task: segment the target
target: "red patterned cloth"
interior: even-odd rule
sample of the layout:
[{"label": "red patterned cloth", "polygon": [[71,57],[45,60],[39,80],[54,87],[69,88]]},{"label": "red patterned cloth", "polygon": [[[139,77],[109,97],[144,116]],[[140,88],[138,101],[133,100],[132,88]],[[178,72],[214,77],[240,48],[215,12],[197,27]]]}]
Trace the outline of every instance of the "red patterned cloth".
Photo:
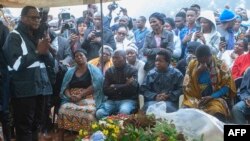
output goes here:
[{"label": "red patterned cloth", "polygon": [[[96,120],[95,117],[96,108],[94,98],[93,100],[93,95],[89,95],[89,96],[76,103],[69,102],[62,105],[61,106],[59,110],[58,117],[58,127],[64,129],[74,131],[78,131],[81,129],[87,128],[91,123],[92,122]],[[73,88],[75,89],[70,89],[70,94],[73,95],[79,95],[81,92],[82,94],[83,89],[79,88]]]}]

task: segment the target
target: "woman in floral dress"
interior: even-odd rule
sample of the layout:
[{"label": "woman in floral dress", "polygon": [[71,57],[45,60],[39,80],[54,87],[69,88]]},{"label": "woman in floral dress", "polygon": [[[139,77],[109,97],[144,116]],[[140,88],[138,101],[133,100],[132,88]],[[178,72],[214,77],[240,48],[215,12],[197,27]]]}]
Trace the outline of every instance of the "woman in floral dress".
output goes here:
[{"label": "woman in floral dress", "polygon": [[81,129],[86,128],[91,122],[95,120],[95,112],[100,106],[102,102],[104,97],[102,89],[103,81],[103,76],[100,70],[96,67],[92,65],[87,63],[87,60],[85,54],[85,50],[79,49],[74,52],[74,56],[76,64],[77,64],[75,68],[69,69],[65,75],[62,85],[60,96],[62,101],[58,116],[58,124],[59,128],[68,130],[77,131]]}]

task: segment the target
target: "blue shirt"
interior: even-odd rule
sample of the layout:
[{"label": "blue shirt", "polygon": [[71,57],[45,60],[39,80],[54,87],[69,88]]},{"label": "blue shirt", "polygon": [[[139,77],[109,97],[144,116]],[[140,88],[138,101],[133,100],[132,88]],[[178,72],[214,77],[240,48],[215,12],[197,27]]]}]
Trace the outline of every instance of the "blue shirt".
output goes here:
[{"label": "blue shirt", "polygon": [[[183,41],[184,37],[189,34],[196,32],[196,30],[197,30],[195,26],[194,27],[190,29],[190,28],[186,26],[183,28],[182,29],[180,32],[180,36],[181,42]],[[187,44],[184,44],[182,43],[182,53],[180,58],[184,58],[186,55],[186,50]]]},{"label": "blue shirt", "polygon": [[[229,90],[228,86],[223,86],[222,88],[215,92],[212,92],[213,91],[211,86],[212,84],[211,85],[210,73],[207,71],[205,71],[201,73],[198,79],[198,81],[200,84],[204,84],[208,86],[207,87],[210,89],[205,89],[205,91],[210,91],[206,93],[210,93],[211,92],[211,96],[214,98],[218,98],[223,96],[227,94],[229,91]],[[209,96],[207,95],[202,95],[205,96]]]},{"label": "blue shirt", "polygon": [[146,28],[142,29],[144,30],[138,29],[134,31],[134,32],[136,43],[136,47],[137,45],[138,49],[141,49],[143,47],[144,41],[144,40],[146,36],[150,31]]}]

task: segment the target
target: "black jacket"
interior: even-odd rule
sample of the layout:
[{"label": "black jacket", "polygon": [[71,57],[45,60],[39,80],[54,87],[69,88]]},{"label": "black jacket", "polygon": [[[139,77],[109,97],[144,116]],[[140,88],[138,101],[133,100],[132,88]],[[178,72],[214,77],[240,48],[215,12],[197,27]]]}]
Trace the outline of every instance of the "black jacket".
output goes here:
[{"label": "black jacket", "polygon": [[50,74],[46,70],[53,70],[54,64],[54,60],[50,54],[46,55],[38,55],[36,52],[36,47],[38,42],[38,38],[32,36],[32,38],[28,33],[28,29],[25,25],[20,22],[17,27],[16,30],[19,34],[12,32],[8,36],[3,48],[4,54],[8,64],[8,66],[13,69],[10,69],[11,73],[11,79],[10,86],[14,97],[28,97],[40,95],[48,95],[52,94],[52,89],[49,77]]},{"label": "black jacket", "polygon": [[3,21],[0,21],[0,48],[1,46],[0,55],[0,68],[3,69],[7,69],[7,66],[6,61],[3,54],[3,50],[2,49],[6,39],[9,33],[9,31],[7,27],[1,22]]},{"label": "black jacket", "polygon": [[[114,67],[114,66],[108,69],[105,74],[104,86],[103,87],[104,95],[106,95],[107,96],[109,100],[117,100],[132,99],[136,99],[138,95],[138,89],[139,85],[137,79],[137,70],[131,66],[127,64],[124,67],[119,69]],[[127,78],[131,78],[132,77],[135,79],[133,83],[129,85],[125,84],[127,79]],[[113,83],[114,87],[115,88],[110,87]]]},{"label": "black jacket", "polygon": [[[94,43],[87,39],[88,36],[90,32],[94,30],[95,29],[87,29],[84,34],[84,41],[82,45],[82,48],[86,50],[87,51],[87,55],[86,56],[88,60],[89,61],[94,58],[99,57],[99,49],[100,49],[102,45],[100,41],[100,43]],[[104,28],[103,31],[103,43],[104,45],[108,45],[113,48],[114,51],[116,49],[116,45],[112,31],[106,28]]]},{"label": "black jacket", "polygon": [[156,55],[160,50],[161,47],[162,48],[169,50],[171,52],[173,52],[174,48],[173,43],[173,33],[166,30],[163,30],[161,35],[161,39],[160,48],[158,48],[157,47],[155,37],[155,35],[153,31],[148,33],[145,38],[143,47],[142,49],[143,55],[147,57],[147,59],[146,63],[144,67],[145,71],[149,72],[148,71],[154,68],[155,59]]}]

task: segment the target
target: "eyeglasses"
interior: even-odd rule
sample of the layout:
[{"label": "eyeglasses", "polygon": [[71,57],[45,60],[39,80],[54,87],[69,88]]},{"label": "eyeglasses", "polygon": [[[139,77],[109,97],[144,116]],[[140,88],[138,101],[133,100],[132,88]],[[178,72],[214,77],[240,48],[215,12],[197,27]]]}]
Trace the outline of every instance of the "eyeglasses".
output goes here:
[{"label": "eyeglasses", "polygon": [[126,36],[127,34],[122,32],[118,32],[117,31],[118,35]]},{"label": "eyeglasses", "polygon": [[25,16],[33,20],[41,20],[41,17],[39,16]]}]

